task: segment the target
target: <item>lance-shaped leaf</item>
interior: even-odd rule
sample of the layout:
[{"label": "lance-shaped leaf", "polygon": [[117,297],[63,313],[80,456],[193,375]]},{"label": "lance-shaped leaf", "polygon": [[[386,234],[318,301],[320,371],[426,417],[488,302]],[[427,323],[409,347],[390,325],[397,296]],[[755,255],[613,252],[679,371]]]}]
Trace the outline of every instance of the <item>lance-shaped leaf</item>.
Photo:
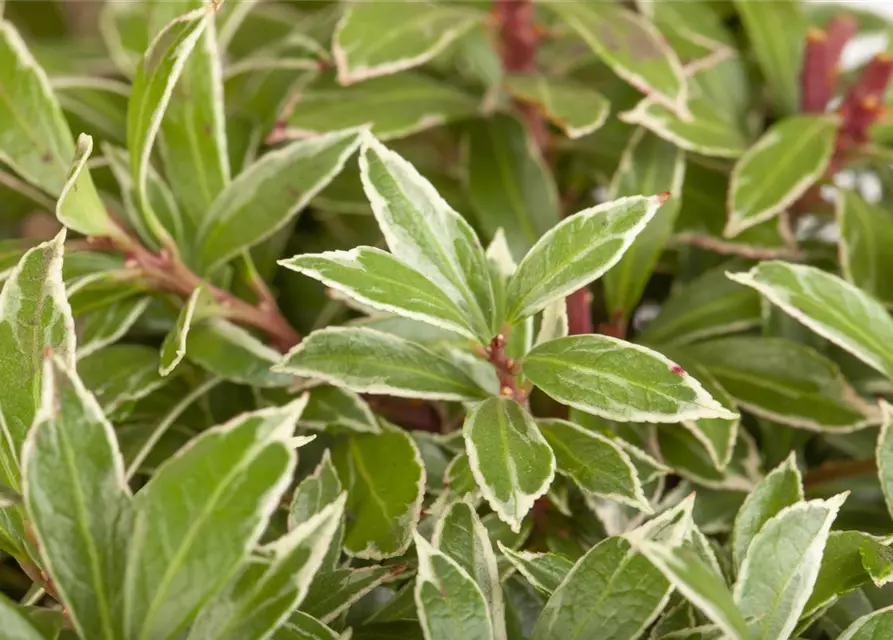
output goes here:
[{"label": "lance-shaped leaf", "polygon": [[551,122],[562,129],[568,138],[575,139],[583,137],[598,130],[605,123],[610,111],[610,104],[605,97],[585,84],[560,78],[548,77],[544,75],[525,74],[510,76],[505,80],[506,89],[517,99],[532,104]]},{"label": "lance-shaped leaf", "polygon": [[109,305],[86,314],[78,318],[76,324],[78,338],[77,357],[82,358],[116,342],[129,332],[153,301],[151,297],[135,295],[116,301]]},{"label": "lance-shaped leaf", "polygon": [[[3,364],[0,368],[0,388],[5,389],[0,407],[0,422],[4,435],[0,442],[1,481],[15,490],[20,490],[20,460],[21,448],[41,401],[35,390],[41,389],[43,372],[42,358],[48,350],[65,361],[69,368],[74,368],[75,347],[74,340],[74,325],[62,278],[62,263],[65,235],[64,230],[54,240],[43,243],[27,251],[11,272],[0,293],[0,350],[3,354]],[[17,534],[25,535],[23,529]]]},{"label": "lance-shaped leaf", "polygon": [[556,339],[566,337],[569,331],[569,322],[567,312],[567,305],[565,299],[558,299],[553,301],[543,310],[539,330],[532,346],[538,345]]},{"label": "lance-shaped leaf", "polygon": [[165,338],[161,348],[159,370],[160,375],[164,376],[169,375],[185,356],[188,334],[193,322],[196,318],[197,310],[201,313],[200,308],[213,303],[213,296],[205,287],[199,286],[194,290],[181,310],[173,327]]},{"label": "lance-shaped leaf", "polygon": [[343,327],[330,327],[312,333],[286,355],[283,361],[274,369],[303,377],[315,378],[361,393],[385,394],[407,397],[454,400],[472,400],[484,398],[487,394],[460,368],[426,348],[398,337],[370,329]]},{"label": "lance-shaped leaf", "polygon": [[268,238],[280,229],[337,175],[359,144],[359,129],[348,129],[302,141],[298,141],[269,153],[243,171],[217,198],[207,213],[197,246],[200,251],[200,264],[209,270],[235,257],[243,251]]},{"label": "lance-shaped leaf", "polygon": [[767,260],[748,272],[728,275],[735,281],[756,289],[771,302],[809,328],[852,354],[889,378],[893,378],[893,320],[882,305],[859,289],[836,276],[810,266]]},{"label": "lance-shaped leaf", "polygon": [[[322,459],[316,470],[302,481],[295,490],[289,507],[288,522],[288,529],[293,529],[321,512],[341,494],[342,486],[336,470],[331,460],[330,450],[326,449]],[[340,555],[343,535],[343,529],[334,535],[330,549],[330,556]]]},{"label": "lance-shaped leaf", "polygon": [[134,344],[115,344],[79,360],[78,371],[84,384],[96,397],[106,414],[110,415],[122,408],[126,412],[134,402],[150,394],[169,382],[158,373],[159,359],[157,351],[153,348]]},{"label": "lance-shaped leaf", "polygon": [[515,323],[541,310],[551,301],[575,291],[598,278],[615,265],[666,199],[666,194],[651,197],[639,196],[623,198],[586,209],[567,218],[543,235],[523,259],[508,284],[507,322]]},{"label": "lance-shaped leaf", "polygon": [[294,377],[270,370],[282,358],[279,353],[266,345],[242,328],[221,319],[214,319],[191,326],[187,336],[186,350],[189,360],[211,373],[229,381],[265,388],[286,386],[294,382]]},{"label": "lance-shaped leaf", "polygon": [[746,556],[752,540],[767,521],[776,515],[783,509],[802,501],[804,497],[801,476],[796,464],[796,457],[793,452],[786,460],[764,477],[744,501],[736,516],[732,538],[732,551],[736,566],[740,567]]},{"label": "lance-shaped leaf", "polygon": [[859,618],[850,625],[838,638],[838,640],[877,640],[884,637],[893,625],[893,606],[888,606],[874,611]]},{"label": "lance-shaped leaf", "polygon": [[557,419],[544,419],[536,421],[539,429],[554,452],[558,471],[568,476],[583,490],[607,498],[615,500],[647,512],[651,510],[634,465],[627,454],[610,439],[597,432],[585,429],[571,422]]},{"label": "lance-shaped leaf", "polygon": [[131,176],[136,190],[136,201],[150,232],[159,240],[169,239],[171,230],[165,228],[154,211],[147,194],[147,183],[151,153],[174,88],[191,53],[210,20],[210,4],[207,9],[199,9],[180,16],[165,27],[151,43],[135,75],[128,104],[127,125],[127,145],[130,155]]},{"label": "lance-shaped leaf", "polygon": [[[594,546],[579,560],[551,596],[537,622],[532,638],[536,640],[548,640],[554,638],[577,640],[592,638],[637,638],[653,621],[664,607],[672,591],[671,585],[646,558],[634,550],[629,539],[617,536],[607,538]],[[678,544],[690,528],[692,500],[686,500],[675,508],[647,523],[629,535],[639,539],[668,541],[672,544]]]},{"label": "lance-shaped leaf", "polygon": [[435,548],[451,558],[472,577],[480,589],[487,603],[493,624],[493,640],[506,640],[505,615],[505,606],[503,598],[503,592],[495,556],[488,532],[472,506],[466,502],[456,501],[447,510],[438,522],[431,542]]},{"label": "lance-shaped leaf", "polygon": [[801,115],[788,118],[773,125],[737,162],[732,173],[728,204],[728,221],[723,233],[726,238],[737,236],[741,232],[778,215],[797,200],[824,174],[832,155],[839,122],[832,116]]},{"label": "lance-shaped leaf", "polygon": [[689,346],[687,350],[689,356],[707,369],[742,408],[762,417],[800,428],[816,430],[852,430],[867,425],[874,417],[872,407],[859,397],[843,376],[835,363],[810,348],[788,340],[768,337],[735,336]]},{"label": "lance-shaped leaf", "polygon": [[619,261],[603,278],[605,299],[608,312],[612,318],[627,319],[640,300],[662,251],[673,230],[681,202],[681,193],[685,172],[684,152],[673,144],[667,142],[643,129],[639,129],[633,135],[621,158],[620,164],[613,178],[610,191],[612,198],[647,193],[670,192],[671,196],[658,210],[628,248]]},{"label": "lance-shaped leaf", "polygon": [[880,588],[893,580],[893,549],[879,541],[869,537],[860,544],[859,553],[862,561],[862,565],[870,577],[875,586]]},{"label": "lance-shaped leaf", "polygon": [[862,548],[868,546],[885,549],[882,544],[868,534],[857,531],[832,531],[829,535],[822,557],[820,569],[810,596],[800,617],[802,621],[832,603],[838,598],[859,588],[871,584],[871,577],[863,563]]},{"label": "lance-shaped leaf", "polygon": [[472,577],[454,560],[444,553],[435,549],[416,532],[415,541],[419,564],[414,595],[420,623],[426,640],[434,640],[447,637],[459,637],[469,640],[493,640],[492,621],[484,595]]},{"label": "lance-shaped leaf", "polygon": [[30,620],[21,607],[4,595],[0,595],[0,625],[2,625],[4,636],[10,640],[47,640],[43,632]]},{"label": "lance-shaped leaf", "polygon": [[315,279],[372,308],[427,322],[436,326],[462,334],[473,340],[487,341],[487,336],[475,334],[470,321],[448,295],[439,289],[432,281],[391,254],[373,247],[359,247],[350,251],[330,251],[319,254],[305,254],[279,261],[280,265]]},{"label": "lance-shaped leaf", "polygon": [[306,399],[302,399],[287,405],[240,415],[225,424],[205,431],[163,464],[145,487],[135,495],[136,514],[128,554],[125,591],[125,635],[129,637],[169,637],[184,625],[206,601],[221,589],[258,541],[291,478],[295,463],[294,451],[288,443]]},{"label": "lance-shaped leaf", "polygon": [[644,347],[603,335],[582,335],[567,337],[541,344],[531,350],[523,360],[523,373],[537,386],[553,398],[572,407],[613,420],[637,422],[674,422],[707,418],[735,419],[736,414],[723,407],[707,393],[700,383],[690,376],[679,366],[662,355]]},{"label": "lance-shaped leaf", "polygon": [[476,100],[460,90],[442,81],[415,72],[404,72],[378,78],[347,87],[339,86],[332,75],[325,76],[310,86],[298,89],[293,96],[295,107],[287,119],[287,127],[283,134],[287,138],[311,137],[323,133],[363,125],[371,125],[371,131],[381,140],[400,138],[455,120],[474,115],[478,109]]},{"label": "lance-shaped leaf", "polygon": [[31,54],[15,27],[9,22],[0,19],[0,159],[26,180],[54,197],[59,195],[63,189],[75,149],[71,133],[45,73]]},{"label": "lance-shaped leaf", "polygon": [[311,391],[308,405],[301,417],[300,425],[310,429],[333,432],[344,430],[353,432],[380,433],[381,429],[375,416],[366,402],[356,393],[335,386],[323,386],[315,388]]},{"label": "lance-shaped leaf", "polygon": [[561,220],[555,181],[534,140],[522,122],[508,115],[496,115],[490,118],[473,121],[466,129],[465,152],[467,159],[466,181],[469,200],[481,229],[490,237],[494,237],[501,228],[513,256],[519,259],[547,231]]},{"label": "lance-shaped leaf", "polygon": [[722,576],[702,559],[694,549],[686,546],[669,546],[646,541],[635,541],[633,547],[647,558],[687,599],[698,607],[707,617],[724,631],[724,637],[730,640],[748,640],[749,636],[747,624],[738,609]]},{"label": "lance-shaped leaf", "polygon": [[792,0],[765,3],[736,0],[734,4],[753,48],[754,55],[767,84],[774,103],[782,114],[796,113],[799,108],[799,89],[806,29],[806,21],[802,5]]},{"label": "lance-shaped leaf", "polygon": [[760,297],[754,291],[738,286],[727,277],[723,268],[708,271],[694,280],[679,287],[663,305],[658,316],[647,325],[639,336],[642,342],[653,345],[678,345],[691,343],[709,337],[746,330],[758,325],[762,322]]},{"label": "lance-shaped leaf", "polygon": [[492,316],[495,305],[487,260],[479,240],[471,227],[408,162],[367,134],[364,138],[360,162],[363,185],[390,251],[398,258],[427,277],[449,296],[469,320],[478,335],[495,334],[497,319]]},{"label": "lance-shaped leaf", "polygon": [[574,566],[572,562],[564,556],[553,553],[536,553],[512,550],[498,541],[497,545],[505,557],[533,586],[546,595],[551,595],[557,588]]},{"label": "lance-shaped leaf", "polygon": [[333,621],[356,602],[379,586],[405,571],[407,565],[391,565],[389,566],[370,566],[357,569],[339,569],[321,573],[316,576],[306,597],[301,606],[301,610],[325,623]]},{"label": "lance-shaped leaf", "polygon": [[809,597],[819,571],[820,563],[831,526],[846,496],[842,494],[829,499],[802,502],[785,508],[765,523],[753,539],[742,564],[734,590],[735,601],[744,617],[757,617],[758,621],[751,628],[752,637],[764,639],[789,637]]},{"label": "lance-shaped leaf", "polygon": [[686,78],[681,62],[654,25],[640,15],[616,3],[601,2],[597,3],[577,1],[551,3],[547,6],[566,22],[616,74],[639,90],[648,94],[651,98],[683,116],[687,115],[686,103],[687,95]]},{"label": "lance-shaped leaf", "polygon": [[893,435],[891,431],[893,427],[893,406],[882,399],[879,404],[882,414],[882,423],[878,438],[876,452],[876,458],[878,469],[878,475],[885,502],[889,513],[893,516]]},{"label": "lance-shaped leaf", "polygon": [[491,397],[473,407],[466,417],[463,432],[471,470],[483,496],[500,518],[516,533],[520,531],[522,520],[538,498],[544,495],[552,481],[555,471],[555,457],[532,417],[520,404],[511,399]]},{"label": "lance-shaped leaf", "polygon": [[[161,125],[161,149],[165,167],[165,173],[178,200],[191,220],[193,229],[198,227],[215,198],[231,180],[225,123],[222,63],[214,17],[209,15],[206,26],[185,63],[166,107]],[[189,10],[211,4],[208,0],[182,0],[171,2],[154,2],[150,12],[150,32],[155,33],[166,23]]]},{"label": "lance-shaped leaf", "polygon": [[124,478],[124,466],[113,431],[96,401],[88,392],[72,369],[60,358],[52,357],[44,361],[41,407],[23,449],[23,484],[27,511],[46,566],[74,624],[82,636],[112,640],[123,632],[122,592],[125,554],[130,520],[131,495]]},{"label": "lance-shaped leaf", "polygon": [[188,640],[233,640],[264,637],[279,626],[304,599],[328,549],[342,518],[346,497],[343,493],[319,513],[275,541],[260,548],[260,559],[250,561],[238,576],[232,580],[222,592],[204,607],[193,626]]},{"label": "lance-shaped leaf", "polygon": [[887,210],[867,201],[854,191],[841,189],[837,194],[836,211],[837,221],[840,228],[839,254],[842,271],[847,280],[887,304],[893,303],[893,280],[885,275],[893,271],[893,262],[887,248],[893,245],[893,218]]},{"label": "lance-shaped leaf", "polygon": [[91,136],[81,134],[78,138],[77,145],[69,174],[56,202],[56,217],[65,226],[86,235],[105,236],[120,235],[120,230],[111,220],[105,207],[98,194],[86,164],[93,149],[93,141]]},{"label": "lance-shaped leaf", "polygon": [[377,435],[370,434],[352,435],[340,441],[332,451],[332,458],[342,485],[348,493],[347,513],[349,514],[344,545],[347,552],[356,557],[368,559],[382,559],[402,555],[409,546],[414,528],[419,521],[426,480],[425,472],[419,451],[411,437],[403,430],[388,429]]},{"label": "lance-shaped leaf", "polygon": [[[363,3],[347,6],[335,29],[332,51],[341,84],[348,85],[379,76],[392,74],[422,65],[438,55],[479,21],[482,16],[466,7],[421,2],[395,4]],[[395,25],[399,25],[399,32],[382,38],[382,34],[391,32]]]},{"label": "lance-shaped leaf", "polygon": [[729,122],[713,103],[705,98],[698,97],[689,101],[688,106],[693,116],[689,119],[681,118],[671,110],[649,98],[642,99],[633,109],[619,114],[620,120],[627,123],[642,126],[658,136],[677,145],[682,149],[708,156],[726,158],[738,158],[747,150],[749,141],[743,132]]}]

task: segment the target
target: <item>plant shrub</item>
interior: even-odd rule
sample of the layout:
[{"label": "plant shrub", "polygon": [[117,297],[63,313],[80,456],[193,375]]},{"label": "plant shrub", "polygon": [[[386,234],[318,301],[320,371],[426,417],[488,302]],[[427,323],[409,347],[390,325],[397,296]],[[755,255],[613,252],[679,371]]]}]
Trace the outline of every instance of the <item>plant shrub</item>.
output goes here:
[{"label": "plant shrub", "polygon": [[893,386],[893,244],[891,123],[884,108],[893,59],[883,52],[851,68],[840,65],[846,44],[889,28],[878,16],[849,6],[793,2],[528,2],[282,2],[156,0],[101,4],[8,2],[0,29],[0,355],[0,547],[3,557],[0,636],[16,640],[319,639],[597,640],[893,638],[893,520]]}]

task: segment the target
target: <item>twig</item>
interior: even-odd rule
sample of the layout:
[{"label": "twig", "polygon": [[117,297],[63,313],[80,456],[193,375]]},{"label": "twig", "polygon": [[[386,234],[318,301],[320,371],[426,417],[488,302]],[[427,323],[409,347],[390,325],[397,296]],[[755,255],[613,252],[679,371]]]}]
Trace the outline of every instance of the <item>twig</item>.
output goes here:
[{"label": "twig", "polygon": [[258,329],[267,334],[273,346],[284,353],[299,342],[301,338],[284,317],[269,292],[260,293],[258,305],[253,305],[205,281],[191,270],[169,249],[163,248],[156,252],[149,251],[136,239],[124,230],[120,238],[92,237],[87,240],[93,248],[101,250],[118,250],[126,256],[125,265],[130,268],[139,269],[155,288],[188,298],[199,285],[205,286],[212,292],[220,306],[223,316],[231,321]]},{"label": "twig", "polygon": [[877,474],[877,465],[874,458],[853,460],[829,461],[809,470],[804,477],[804,487],[811,487],[823,484],[830,481]]},{"label": "twig", "polygon": [[512,398],[524,405],[527,401],[528,390],[517,385],[517,377],[521,371],[517,362],[505,353],[506,337],[501,333],[492,339],[490,344],[484,348],[484,353],[496,372],[499,383],[501,396]]}]

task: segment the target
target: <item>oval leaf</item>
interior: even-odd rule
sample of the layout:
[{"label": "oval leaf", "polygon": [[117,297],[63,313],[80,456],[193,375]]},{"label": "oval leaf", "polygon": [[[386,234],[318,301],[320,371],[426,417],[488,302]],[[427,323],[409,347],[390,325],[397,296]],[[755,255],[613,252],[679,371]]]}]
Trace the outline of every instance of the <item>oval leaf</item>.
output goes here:
[{"label": "oval leaf", "polygon": [[610,111],[610,104],[603,95],[591,89],[588,85],[560,78],[554,78],[541,75],[525,74],[510,76],[505,80],[506,89],[517,99],[533,104],[540,112],[554,124],[562,129],[568,138],[575,139],[583,137],[599,129],[605,123]]},{"label": "oval leaf", "polygon": [[888,248],[893,246],[893,218],[886,209],[869,203],[853,190],[839,190],[837,196],[836,216],[841,235],[839,246],[841,268],[846,279],[886,304],[893,303],[893,279],[886,275],[893,272],[893,265]]}]

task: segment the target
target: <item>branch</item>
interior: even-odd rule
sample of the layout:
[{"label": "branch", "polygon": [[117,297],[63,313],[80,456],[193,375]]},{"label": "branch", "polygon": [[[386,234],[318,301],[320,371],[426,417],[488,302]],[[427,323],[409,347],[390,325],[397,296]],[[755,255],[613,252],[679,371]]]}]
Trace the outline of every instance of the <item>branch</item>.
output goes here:
[{"label": "branch", "polygon": [[526,405],[528,390],[517,386],[517,377],[520,373],[520,369],[517,363],[505,353],[506,337],[501,333],[494,337],[489,345],[484,348],[484,354],[495,370],[499,381],[500,392],[502,396],[511,398]]},{"label": "branch", "polygon": [[88,242],[94,249],[119,251],[126,256],[125,266],[140,270],[146,279],[158,290],[173,293],[185,299],[189,297],[198,286],[205,286],[212,292],[221,308],[222,316],[234,322],[255,328],[265,333],[274,347],[284,354],[302,339],[285,318],[265,286],[261,290],[257,282],[253,283],[259,294],[259,302],[254,305],[206,282],[191,270],[169,249],[163,248],[156,252],[150,251],[123,229],[122,240],[105,237],[89,237]]},{"label": "branch", "polygon": [[808,470],[804,477],[804,486],[808,487],[820,485],[830,481],[877,474],[877,465],[874,458],[865,459],[836,461],[828,461],[815,468]]}]

